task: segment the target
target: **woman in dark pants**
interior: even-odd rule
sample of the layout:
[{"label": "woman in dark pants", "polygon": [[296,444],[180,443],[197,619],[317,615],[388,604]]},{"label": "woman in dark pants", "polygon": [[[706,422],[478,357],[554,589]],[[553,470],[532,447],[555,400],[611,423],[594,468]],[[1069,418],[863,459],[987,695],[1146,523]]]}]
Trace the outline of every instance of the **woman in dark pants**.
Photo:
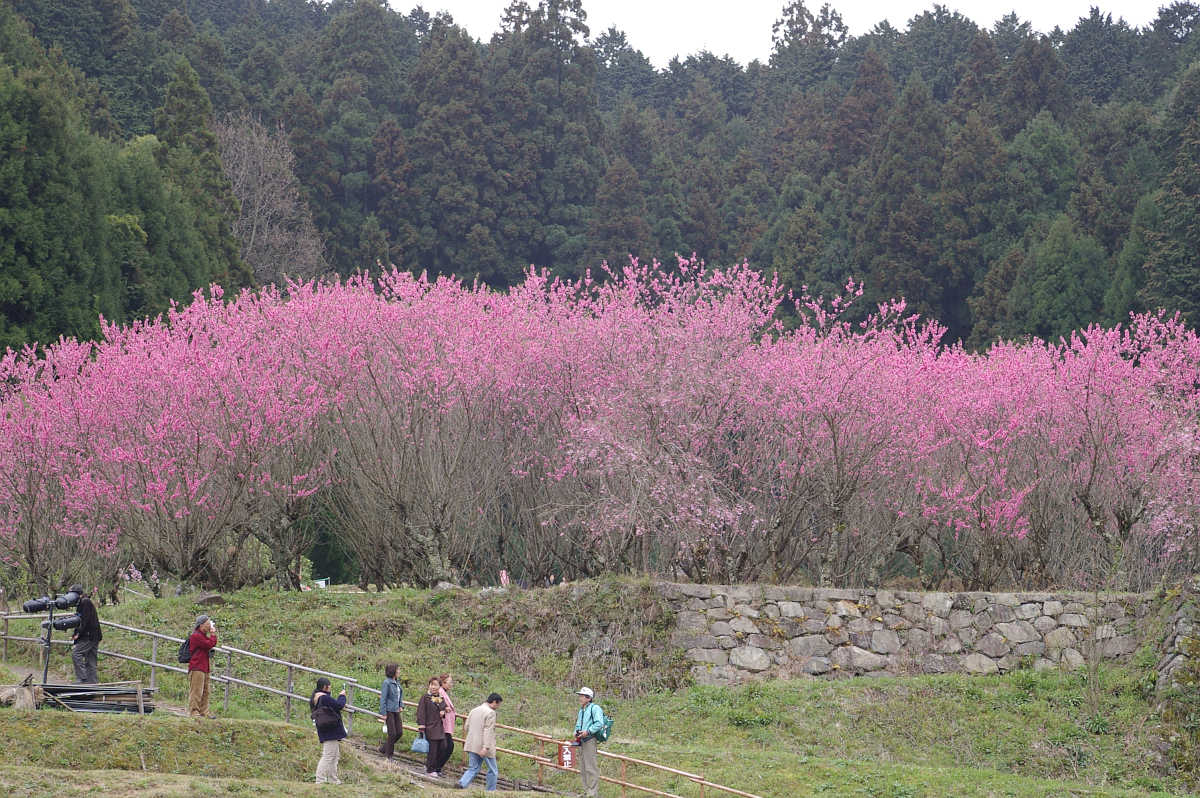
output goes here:
[{"label": "woman in dark pants", "polygon": [[417,724],[419,732],[424,734],[429,746],[426,756],[426,775],[435,778],[440,778],[439,767],[441,763],[445,738],[444,725],[445,705],[440,693],[440,682],[438,677],[433,677],[428,681],[426,694],[422,696],[417,709]]},{"label": "woman in dark pants", "polygon": [[103,637],[97,611],[91,598],[84,597],[79,600],[77,611],[81,621],[73,636],[72,659],[77,682],[85,684],[98,683],[97,660],[98,647]]},{"label": "woman in dark pants", "polygon": [[385,666],[385,678],[381,686],[380,711],[380,718],[386,723],[386,739],[379,749],[380,753],[389,759],[393,757],[395,744],[403,735],[401,714],[403,698],[403,692],[396,678],[398,666],[393,663]]}]

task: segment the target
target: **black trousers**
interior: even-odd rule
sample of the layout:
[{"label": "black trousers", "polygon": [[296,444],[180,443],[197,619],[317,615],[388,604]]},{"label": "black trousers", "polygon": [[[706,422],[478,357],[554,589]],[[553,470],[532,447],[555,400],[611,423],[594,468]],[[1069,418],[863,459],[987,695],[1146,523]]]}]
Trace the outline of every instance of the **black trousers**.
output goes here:
[{"label": "black trousers", "polygon": [[389,758],[393,757],[395,743],[402,738],[403,734],[402,724],[400,712],[388,712],[385,719],[386,725],[386,740],[379,750],[384,755]]},{"label": "black trousers", "polygon": [[443,752],[439,762],[436,769],[439,773],[452,756],[454,749],[454,742],[451,736],[447,735],[443,741],[442,748]]},{"label": "black trousers", "polygon": [[442,749],[447,741],[444,738],[439,740],[434,740],[426,738],[429,745],[429,749],[426,755],[426,773],[431,773],[438,772],[442,761]]},{"label": "black trousers", "polygon": [[79,683],[88,684],[98,683],[97,662],[98,641],[88,640],[79,639],[74,642],[71,653],[76,679]]}]

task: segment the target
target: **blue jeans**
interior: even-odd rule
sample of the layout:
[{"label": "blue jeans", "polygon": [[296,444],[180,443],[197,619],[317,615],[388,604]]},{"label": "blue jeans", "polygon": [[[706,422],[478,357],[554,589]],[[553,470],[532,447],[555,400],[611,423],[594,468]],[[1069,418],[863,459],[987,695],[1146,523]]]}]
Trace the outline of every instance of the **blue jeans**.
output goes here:
[{"label": "blue jeans", "polygon": [[469,767],[458,783],[463,788],[468,787],[485,763],[487,765],[486,786],[487,791],[495,791],[497,787],[498,769],[496,757],[484,757],[470,751],[469,756]]}]

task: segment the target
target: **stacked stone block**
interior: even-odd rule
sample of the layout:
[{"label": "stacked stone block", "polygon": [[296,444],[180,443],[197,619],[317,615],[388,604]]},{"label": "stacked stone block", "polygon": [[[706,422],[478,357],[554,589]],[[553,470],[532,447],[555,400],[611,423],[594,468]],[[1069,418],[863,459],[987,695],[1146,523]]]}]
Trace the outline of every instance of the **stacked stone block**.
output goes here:
[{"label": "stacked stone block", "polygon": [[1153,599],[1139,594],[957,593],[928,593],[882,590],[849,590],[791,587],[721,586],[663,583],[658,589],[677,614],[673,643],[683,648],[694,665],[692,670],[699,683],[728,684],[769,676],[810,675],[824,677],[963,672],[984,674],[1006,672],[1024,664],[1035,668],[1080,667],[1090,655],[1113,659],[1130,655],[1140,645],[1140,622],[1149,614]]},{"label": "stacked stone block", "polygon": [[1158,691],[1179,686],[1177,676],[1181,668],[1189,664],[1192,657],[1200,647],[1200,576],[1180,584],[1177,594],[1170,597],[1167,606],[1169,614],[1166,619],[1157,671],[1157,686]]}]

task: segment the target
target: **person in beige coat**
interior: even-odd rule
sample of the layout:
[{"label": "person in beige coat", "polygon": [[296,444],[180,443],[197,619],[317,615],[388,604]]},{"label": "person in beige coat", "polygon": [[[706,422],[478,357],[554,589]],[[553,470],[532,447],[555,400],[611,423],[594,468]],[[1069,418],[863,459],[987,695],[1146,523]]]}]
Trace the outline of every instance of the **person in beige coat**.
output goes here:
[{"label": "person in beige coat", "polygon": [[487,764],[486,785],[487,791],[495,791],[497,787],[498,771],[496,756],[497,749],[495,732],[496,724],[496,711],[502,701],[501,695],[493,692],[488,696],[487,701],[471,710],[466,719],[464,749],[469,754],[469,766],[456,786],[464,789],[471,783],[484,764]]}]

